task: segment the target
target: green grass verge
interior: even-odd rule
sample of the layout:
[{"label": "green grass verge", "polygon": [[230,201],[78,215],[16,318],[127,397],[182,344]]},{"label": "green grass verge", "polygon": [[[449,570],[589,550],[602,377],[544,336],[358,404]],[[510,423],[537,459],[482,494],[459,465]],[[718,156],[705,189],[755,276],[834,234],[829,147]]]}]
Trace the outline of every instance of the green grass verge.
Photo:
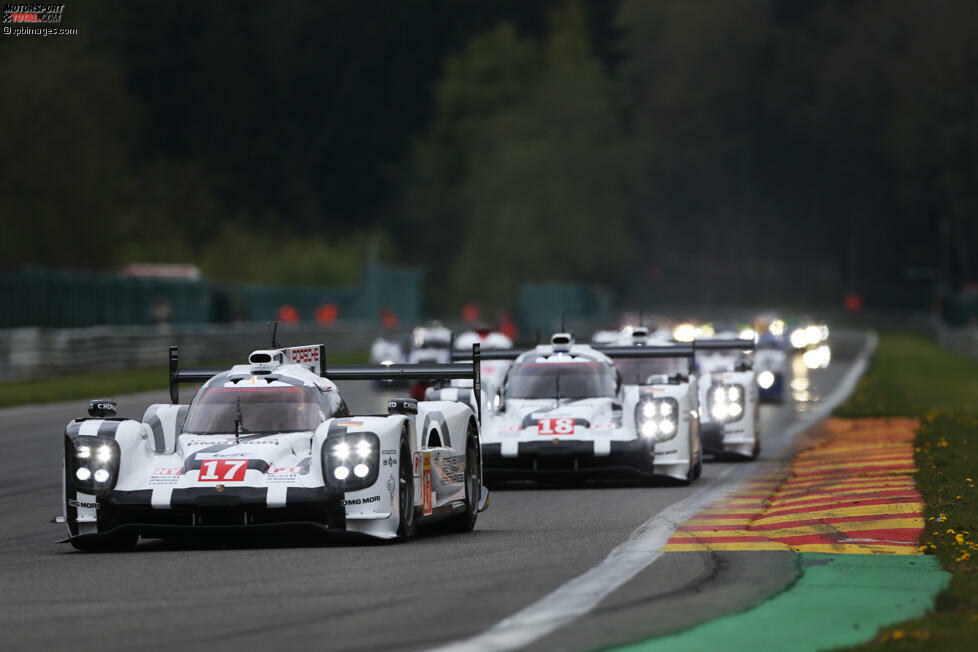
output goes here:
[{"label": "green grass verge", "polygon": [[950,584],[937,598],[933,610],[923,617],[884,628],[869,642],[850,649],[855,650],[978,650],[978,488],[978,413],[973,406],[978,395],[978,363],[939,348],[931,338],[909,333],[882,334],[872,369],[863,379],[851,400],[836,413],[840,416],[914,416],[922,419],[915,445],[915,459],[919,469],[916,480],[925,503],[925,528],[920,541],[922,550],[937,557],[943,567],[952,573]]},{"label": "green grass verge", "polygon": [[[17,382],[0,383],[0,407],[52,402],[84,398],[107,397],[152,390],[166,390],[168,371],[164,365],[139,368],[64,375],[50,378]],[[363,363],[369,358],[366,349],[346,352],[330,352],[329,359],[330,363],[340,364]],[[226,361],[198,363],[202,366],[220,366],[234,364]]]},{"label": "green grass verge", "polygon": [[958,410],[973,404],[978,396],[978,363],[943,349],[932,338],[912,332],[880,332],[879,343],[870,368],[847,403],[836,411],[836,416],[846,417],[901,416],[921,417],[935,409]]}]

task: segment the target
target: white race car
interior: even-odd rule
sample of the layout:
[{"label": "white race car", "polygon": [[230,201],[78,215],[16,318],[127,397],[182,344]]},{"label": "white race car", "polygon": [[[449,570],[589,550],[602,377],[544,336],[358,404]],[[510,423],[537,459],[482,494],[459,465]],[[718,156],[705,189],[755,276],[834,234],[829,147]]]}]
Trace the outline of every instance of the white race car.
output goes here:
[{"label": "white race car", "polygon": [[760,455],[761,446],[758,386],[756,374],[751,359],[746,353],[755,350],[754,340],[732,339],[703,339],[697,338],[694,343],[699,380],[701,412],[701,434],[704,448],[708,453],[754,459]]},{"label": "white race car", "polygon": [[[623,377],[613,361],[636,358],[693,358],[692,346],[625,346],[600,348],[575,343],[570,333],[557,333],[548,345],[540,345],[529,351],[487,351],[483,355],[489,362],[508,359],[513,361],[498,385],[488,380],[485,386],[483,445],[484,469],[488,480],[538,479],[577,477],[615,479],[648,479],[666,477],[689,483],[701,473],[701,451],[699,441],[695,385],[683,374],[652,376],[633,383]],[[446,388],[440,392],[457,392],[459,388]]]},{"label": "white race car", "polygon": [[438,321],[414,328],[409,338],[390,339],[381,337],[374,341],[371,347],[370,359],[372,363],[386,365],[408,363],[429,363],[444,364],[450,361],[453,344],[453,332]]},{"label": "white race car", "polygon": [[[475,362],[443,365],[345,366],[323,368],[323,345],[253,351],[247,363],[224,370],[180,370],[175,346],[170,351],[170,404],[150,405],[141,420],[116,418],[113,401],[92,401],[88,418],[72,420],[64,435],[63,516],[57,519],[67,525],[72,545],[80,549],[131,547],[139,536],[155,538],[292,529],[331,533],[358,533],[382,539],[410,538],[419,526],[444,519],[457,531],[470,531],[489,498],[482,484],[479,410],[455,401],[390,400],[387,415],[352,416],[337,389],[336,380],[422,379],[430,380],[466,378],[479,388],[478,346],[472,350]],[[189,405],[178,404],[180,382],[204,383]]]}]

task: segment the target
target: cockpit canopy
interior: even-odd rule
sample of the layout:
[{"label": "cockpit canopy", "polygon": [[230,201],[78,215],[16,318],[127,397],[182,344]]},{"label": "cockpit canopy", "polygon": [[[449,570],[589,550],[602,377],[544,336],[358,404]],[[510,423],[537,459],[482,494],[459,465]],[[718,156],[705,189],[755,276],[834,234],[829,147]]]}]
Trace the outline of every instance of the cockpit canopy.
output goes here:
[{"label": "cockpit canopy", "polygon": [[611,398],[616,396],[617,388],[617,377],[613,367],[606,363],[594,361],[571,361],[563,362],[536,361],[516,364],[509,374],[506,394],[507,398],[522,399],[551,399],[558,398],[577,399],[607,397]]},{"label": "cockpit canopy", "polygon": [[247,386],[205,387],[197,393],[190,406],[184,428],[184,432],[200,434],[227,434],[239,431],[245,433],[277,433],[307,431],[313,430],[332,412],[319,391],[307,386]]}]

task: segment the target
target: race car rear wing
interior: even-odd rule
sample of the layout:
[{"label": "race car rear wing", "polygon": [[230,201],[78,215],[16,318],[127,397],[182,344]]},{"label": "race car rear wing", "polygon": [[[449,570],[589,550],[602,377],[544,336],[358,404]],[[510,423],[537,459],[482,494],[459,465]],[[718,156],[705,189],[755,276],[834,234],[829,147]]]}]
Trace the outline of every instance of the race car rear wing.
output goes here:
[{"label": "race car rear wing", "polygon": [[433,381],[463,379],[472,379],[477,405],[477,416],[480,423],[482,418],[481,395],[481,352],[479,343],[473,343],[470,361],[441,364],[402,364],[380,365],[334,365],[323,368],[322,376],[334,381],[345,380],[373,380],[377,381],[414,380]]},{"label": "race car rear wing", "polygon": [[695,350],[740,350],[744,351],[756,349],[756,343],[754,339],[747,340],[743,339],[710,339],[708,340],[696,340],[692,343]]},{"label": "race car rear wing", "polygon": [[605,346],[592,344],[591,348],[613,359],[619,358],[624,359],[651,358],[663,359],[676,358],[688,358],[689,370],[692,374],[694,368],[695,344],[661,345]]},{"label": "race car rear wing", "polygon": [[228,370],[225,368],[187,368],[183,369],[179,368],[178,349],[177,345],[169,347],[169,391],[172,404],[179,404],[179,383],[202,383],[207,381],[214,376]]}]

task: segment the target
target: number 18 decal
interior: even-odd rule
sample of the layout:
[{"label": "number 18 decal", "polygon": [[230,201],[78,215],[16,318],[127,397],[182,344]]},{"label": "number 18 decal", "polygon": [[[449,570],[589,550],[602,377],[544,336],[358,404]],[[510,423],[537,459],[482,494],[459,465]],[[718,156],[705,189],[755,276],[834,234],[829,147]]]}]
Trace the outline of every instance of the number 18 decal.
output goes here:
[{"label": "number 18 decal", "polygon": [[547,436],[552,435],[573,435],[575,431],[575,423],[573,418],[547,418],[538,420],[538,434]]},{"label": "number 18 decal", "polygon": [[218,460],[206,460],[202,462],[198,480],[203,481],[244,481],[248,461],[244,459],[220,459]]}]

